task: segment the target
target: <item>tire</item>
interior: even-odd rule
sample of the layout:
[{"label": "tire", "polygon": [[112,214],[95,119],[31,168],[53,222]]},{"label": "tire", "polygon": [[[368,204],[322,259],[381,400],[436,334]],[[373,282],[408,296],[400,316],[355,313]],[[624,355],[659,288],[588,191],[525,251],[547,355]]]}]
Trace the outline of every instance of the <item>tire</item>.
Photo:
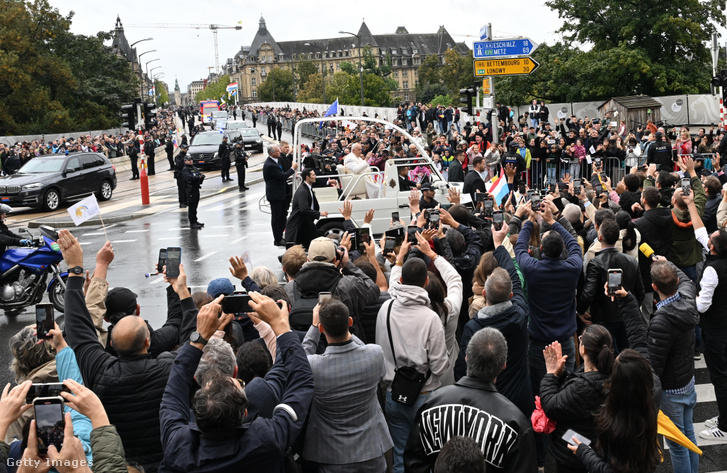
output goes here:
[{"label": "tire", "polygon": [[[62,286],[57,278],[51,284],[48,290],[49,299],[53,305],[56,311],[64,312],[65,289],[63,285]],[[66,285],[67,283],[68,275],[61,277]]]},{"label": "tire", "polygon": [[324,236],[330,231],[334,230],[338,232],[342,235],[344,232],[344,226],[342,221],[337,221],[333,220],[335,221],[330,221],[323,224],[318,228],[320,234]]},{"label": "tire", "polygon": [[107,201],[111,199],[113,192],[113,188],[111,182],[108,180],[103,180],[99,189],[97,196],[99,201]]},{"label": "tire", "polygon": [[59,191],[53,188],[46,191],[44,195],[42,205],[44,210],[49,211],[53,211],[57,210],[60,206],[61,202],[61,197]]}]

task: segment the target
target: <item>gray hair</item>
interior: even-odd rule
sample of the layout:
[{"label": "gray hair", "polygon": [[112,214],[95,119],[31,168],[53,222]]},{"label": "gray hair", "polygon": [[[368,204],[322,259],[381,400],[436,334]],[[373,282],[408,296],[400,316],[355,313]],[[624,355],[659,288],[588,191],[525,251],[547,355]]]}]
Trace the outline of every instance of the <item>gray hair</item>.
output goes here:
[{"label": "gray hair", "polygon": [[466,354],[467,376],[474,379],[484,382],[493,382],[502,370],[507,360],[508,349],[506,340],[500,331],[491,327],[486,327],[476,332],[467,345]]},{"label": "gray hair", "polygon": [[492,305],[508,301],[512,292],[512,282],[509,274],[504,268],[495,268],[487,278],[484,285],[487,303]]},{"label": "gray hair", "polygon": [[267,151],[269,156],[272,156],[273,152],[277,149],[279,152],[279,146],[275,145],[274,146],[270,146]]},{"label": "gray hair", "polygon": [[250,278],[262,289],[268,286],[275,285],[279,284],[278,280],[274,273],[269,268],[262,266],[255,268],[250,274]]},{"label": "gray hair", "polygon": [[233,377],[235,372],[236,365],[236,358],[233,350],[229,343],[220,338],[212,338],[206,345],[202,356],[195,372],[195,378],[200,386],[205,386],[205,379],[214,373],[218,373],[228,377]]},{"label": "gray hair", "polygon": [[35,334],[36,327],[31,325],[25,327],[10,338],[9,345],[13,358],[11,365],[11,369],[15,372],[16,382],[20,383],[28,379],[29,374],[39,367],[55,359],[55,354],[48,343],[38,343],[39,340]]},{"label": "gray hair", "polygon": [[580,220],[582,212],[579,206],[575,204],[569,203],[564,207],[563,212],[563,216],[572,224]]}]

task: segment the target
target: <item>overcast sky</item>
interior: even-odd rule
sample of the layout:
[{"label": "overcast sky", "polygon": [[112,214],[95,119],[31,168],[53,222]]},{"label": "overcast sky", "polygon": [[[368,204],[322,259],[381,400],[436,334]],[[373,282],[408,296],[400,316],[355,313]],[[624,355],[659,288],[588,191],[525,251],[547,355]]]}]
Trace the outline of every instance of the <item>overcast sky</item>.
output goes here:
[{"label": "overcast sky", "polygon": [[458,43],[464,41],[471,47],[474,40],[479,40],[479,27],[492,22],[495,37],[527,36],[538,43],[547,42],[551,44],[560,39],[556,31],[563,22],[540,0],[522,0],[513,2],[503,9],[501,2],[496,9],[493,0],[438,2],[430,0],[410,2],[377,0],[342,2],[315,0],[277,0],[273,2],[255,2],[239,0],[215,1],[154,1],[128,0],[117,2],[91,0],[50,0],[50,4],[64,15],[75,12],[71,29],[73,33],[90,35],[103,30],[113,30],[118,13],[125,28],[125,34],[130,44],[143,38],[154,37],[154,41],[145,41],[136,45],[138,53],[155,49],[141,58],[142,65],[153,59],[160,59],[149,64],[150,68],[162,66],[153,73],[165,72],[162,78],[173,89],[175,77],[184,93],[191,81],[207,77],[210,66],[215,66],[213,33],[208,29],[164,28],[139,28],[132,25],[164,24],[169,25],[235,25],[241,22],[242,30],[218,30],[220,66],[239,51],[242,45],[250,45],[258,28],[260,16],[264,17],[269,31],[276,41],[282,41],[338,37],[341,30],[357,32],[363,19],[373,34],[393,33],[397,26],[405,26],[410,33],[435,33],[442,24]]}]

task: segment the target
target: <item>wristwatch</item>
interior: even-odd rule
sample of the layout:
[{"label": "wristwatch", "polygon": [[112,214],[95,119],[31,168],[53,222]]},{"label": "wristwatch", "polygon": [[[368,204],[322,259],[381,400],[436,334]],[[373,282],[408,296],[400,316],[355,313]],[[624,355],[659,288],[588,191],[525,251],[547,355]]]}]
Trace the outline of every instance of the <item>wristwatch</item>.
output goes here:
[{"label": "wristwatch", "polygon": [[84,270],[82,266],[75,266],[71,268],[69,268],[68,272],[74,274],[79,275],[83,274]]},{"label": "wristwatch", "polygon": [[196,331],[194,331],[190,336],[190,342],[194,343],[198,343],[204,345],[208,344],[208,340],[202,337],[200,333]]}]

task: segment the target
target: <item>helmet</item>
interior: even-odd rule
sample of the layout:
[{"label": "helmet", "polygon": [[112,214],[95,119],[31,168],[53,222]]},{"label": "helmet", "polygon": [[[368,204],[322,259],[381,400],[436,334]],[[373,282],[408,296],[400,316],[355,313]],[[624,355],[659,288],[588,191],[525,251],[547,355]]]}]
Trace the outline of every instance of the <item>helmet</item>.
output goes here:
[{"label": "helmet", "polygon": [[0,214],[8,214],[12,212],[13,210],[9,205],[5,204],[0,204]]}]

